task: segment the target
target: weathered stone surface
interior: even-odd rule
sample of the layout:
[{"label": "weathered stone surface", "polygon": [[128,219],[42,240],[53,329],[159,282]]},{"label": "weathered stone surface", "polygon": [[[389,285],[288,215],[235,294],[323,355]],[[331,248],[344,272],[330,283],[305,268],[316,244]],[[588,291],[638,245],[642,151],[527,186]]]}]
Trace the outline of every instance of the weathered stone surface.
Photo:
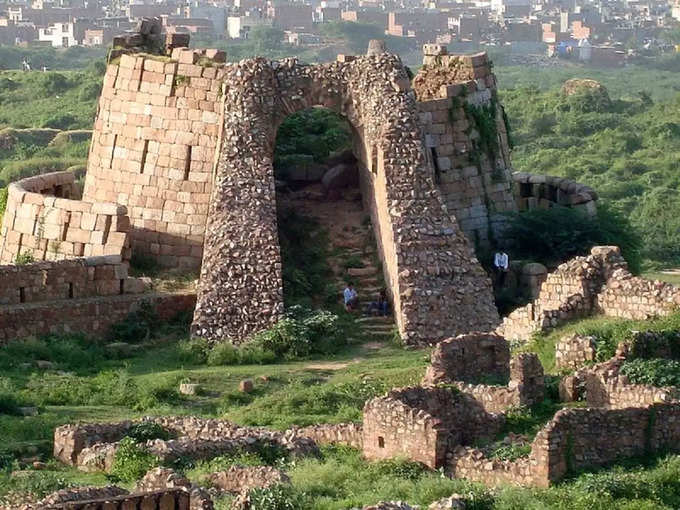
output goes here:
[{"label": "weathered stone surface", "polygon": [[354,165],[346,163],[341,163],[330,168],[322,177],[322,184],[326,190],[332,190],[341,189],[352,186],[357,186],[359,183],[359,175],[358,168]]},{"label": "weathered stone surface", "polygon": [[495,331],[511,340],[527,340],[534,331],[549,330],[569,319],[596,314],[633,319],[643,319],[670,314],[680,303],[680,289],[670,284],[636,277],[630,273],[618,247],[606,246],[595,246],[588,257],[577,257],[560,265],[555,272],[550,273],[542,285],[538,298],[531,303],[512,312]]},{"label": "weathered stone surface", "polygon": [[236,494],[242,493],[254,488],[265,488],[274,485],[285,484],[289,484],[290,480],[288,476],[280,470],[269,466],[232,466],[226,471],[211,473],[208,477],[209,482],[214,486],[224,491]]}]

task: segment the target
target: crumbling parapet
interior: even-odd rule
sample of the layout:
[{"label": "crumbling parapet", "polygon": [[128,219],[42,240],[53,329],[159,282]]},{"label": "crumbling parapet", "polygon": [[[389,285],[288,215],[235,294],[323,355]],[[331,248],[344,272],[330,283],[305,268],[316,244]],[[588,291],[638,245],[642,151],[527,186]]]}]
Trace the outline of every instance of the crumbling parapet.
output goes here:
[{"label": "crumbling parapet", "polygon": [[680,305],[680,290],[668,283],[647,280],[631,274],[619,248],[614,246],[597,246],[592,248],[589,256],[574,258],[562,264],[544,280],[538,298],[524,307],[517,309],[504,319],[495,332],[511,340],[527,340],[533,332],[548,330],[570,319],[596,314],[633,319],[646,319],[656,316],[668,315]]},{"label": "crumbling parapet", "polygon": [[27,256],[36,261],[108,255],[117,255],[128,261],[131,255],[129,235],[130,225],[126,207],[113,202],[78,200],[78,190],[73,172],[66,171],[45,174],[20,180],[9,185],[6,210],[0,228],[0,264],[13,264],[18,257]]},{"label": "crumbling parapet", "polygon": [[516,211],[517,207],[513,192],[507,120],[497,96],[496,81],[486,54],[466,55],[449,55],[445,46],[424,45],[424,64],[413,81],[427,146],[433,161],[435,180],[450,213],[454,215],[469,239],[477,245],[487,246],[494,240],[501,239],[507,222],[506,212]]},{"label": "crumbling parapet", "polygon": [[516,172],[511,175],[514,183],[514,194],[516,198],[518,210],[523,211],[537,209],[546,209],[556,206],[570,207],[581,211],[590,216],[595,216],[597,212],[597,205],[598,195],[592,188],[568,179],[557,177],[531,174],[522,172]]}]

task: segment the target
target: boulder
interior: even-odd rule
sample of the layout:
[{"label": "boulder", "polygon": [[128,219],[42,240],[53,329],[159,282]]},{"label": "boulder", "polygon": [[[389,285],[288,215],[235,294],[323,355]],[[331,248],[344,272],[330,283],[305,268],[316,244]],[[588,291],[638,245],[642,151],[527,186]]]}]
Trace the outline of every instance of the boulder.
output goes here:
[{"label": "boulder", "polygon": [[358,186],[359,182],[359,177],[357,165],[351,164],[341,163],[329,169],[324,175],[322,179],[322,183],[325,190],[334,190]]}]

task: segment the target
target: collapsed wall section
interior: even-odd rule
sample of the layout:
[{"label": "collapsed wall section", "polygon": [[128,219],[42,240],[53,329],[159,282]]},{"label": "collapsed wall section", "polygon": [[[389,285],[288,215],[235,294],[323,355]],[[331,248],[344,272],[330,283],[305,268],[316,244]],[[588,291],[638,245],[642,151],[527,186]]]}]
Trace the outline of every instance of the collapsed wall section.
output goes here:
[{"label": "collapsed wall section", "polygon": [[7,205],[0,230],[0,264],[9,264],[24,258],[31,260],[58,260],[70,258],[109,255],[116,255],[126,259],[130,259],[129,222],[126,208],[113,202],[89,202],[77,200],[78,190],[73,173],[68,171],[45,174],[24,179],[9,185]]},{"label": "collapsed wall section", "polygon": [[503,213],[516,210],[511,174],[510,148],[504,112],[497,98],[496,81],[486,54],[466,55],[448,55],[445,47],[437,45],[424,45],[424,64],[414,79],[414,89],[417,96],[420,121],[423,128],[428,155],[433,162],[434,178],[449,212],[456,217],[460,226],[470,240],[477,245],[488,246],[501,237],[506,220]]},{"label": "collapsed wall section", "polygon": [[618,247],[597,246],[592,248],[589,256],[575,258],[559,266],[556,271],[550,273],[541,286],[539,297],[531,303],[514,311],[506,317],[495,332],[511,340],[526,340],[533,332],[550,329],[570,319],[598,313],[605,315],[633,319],[643,319],[667,315],[680,305],[680,290],[670,284],[633,276],[629,271]]}]

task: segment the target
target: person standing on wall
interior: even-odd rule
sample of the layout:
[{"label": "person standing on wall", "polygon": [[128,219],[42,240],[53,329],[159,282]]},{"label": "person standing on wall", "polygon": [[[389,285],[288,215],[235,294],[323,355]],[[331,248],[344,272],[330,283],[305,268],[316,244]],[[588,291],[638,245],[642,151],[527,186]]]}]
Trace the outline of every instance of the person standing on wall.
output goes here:
[{"label": "person standing on wall", "polygon": [[504,286],[506,277],[508,271],[509,265],[509,256],[503,251],[501,250],[495,253],[494,260],[494,268],[496,275],[496,279],[497,285],[501,288]]}]

